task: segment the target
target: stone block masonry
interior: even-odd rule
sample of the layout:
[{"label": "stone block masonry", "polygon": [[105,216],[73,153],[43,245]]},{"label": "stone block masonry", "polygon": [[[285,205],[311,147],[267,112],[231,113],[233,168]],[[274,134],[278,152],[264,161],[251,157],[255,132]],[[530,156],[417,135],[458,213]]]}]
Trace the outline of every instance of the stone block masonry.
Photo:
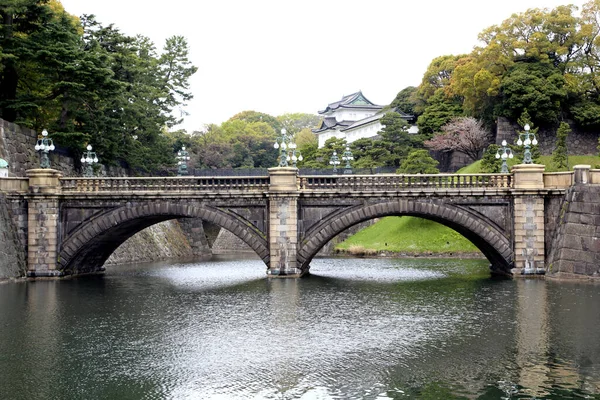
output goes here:
[{"label": "stone block masonry", "polygon": [[11,200],[7,199],[4,195],[0,195],[0,280],[11,278],[24,275],[26,267],[26,248],[19,237],[19,231],[23,232],[25,230],[19,228],[19,220],[22,226],[27,222],[22,219],[26,218],[26,214],[12,209],[13,205]]},{"label": "stone block masonry", "polygon": [[563,201],[549,258],[548,267],[548,273],[550,277],[561,278],[600,278],[600,185],[594,185],[580,183],[570,188]]},{"label": "stone block masonry", "polygon": [[[0,157],[8,161],[9,165],[9,176],[14,177],[25,177],[27,170],[39,167],[39,157],[34,148],[38,138],[38,134],[33,130],[20,127],[17,125],[0,119]],[[74,159],[66,152],[57,150],[49,154],[52,167],[58,169],[66,176],[73,176],[80,174],[76,171]],[[61,144],[55,143],[59,146]]]}]

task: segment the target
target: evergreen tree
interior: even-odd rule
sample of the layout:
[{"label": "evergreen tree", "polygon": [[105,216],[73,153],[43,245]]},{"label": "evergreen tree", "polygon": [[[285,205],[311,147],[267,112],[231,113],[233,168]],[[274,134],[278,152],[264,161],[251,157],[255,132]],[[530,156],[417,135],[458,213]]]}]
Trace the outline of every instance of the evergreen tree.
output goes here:
[{"label": "evergreen tree", "polygon": [[462,107],[459,100],[455,98],[449,98],[443,89],[438,89],[433,96],[428,99],[423,113],[418,118],[417,123],[419,127],[420,133],[429,139],[436,133],[440,132],[442,127],[455,117],[459,116],[463,114]]},{"label": "evergreen tree", "polygon": [[561,122],[561,123],[557,131],[557,138],[556,145],[554,150],[552,159],[557,169],[562,170],[568,169],[567,137],[571,130],[569,126],[566,122]]},{"label": "evergreen tree", "polygon": [[404,174],[435,174],[439,173],[437,166],[439,164],[437,160],[433,159],[429,154],[427,150],[422,149],[418,150],[412,151],[404,161],[401,166],[397,171],[397,173]]},{"label": "evergreen tree", "polygon": [[423,138],[419,135],[413,135],[408,133],[408,123],[397,112],[389,112],[381,118],[381,122],[384,127],[379,133],[381,137],[382,147],[388,150],[378,156],[386,158],[379,158],[375,161],[382,162],[384,166],[399,167],[402,162],[413,149],[423,149]]},{"label": "evergreen tree", "polygon": [[483,173],[500,173],[501,169],[502,161],[497,159],[496,155],[499,150],[500,146],[494,144],[490,144],[487,148],[484,153],[481,160],[481,169]]}]

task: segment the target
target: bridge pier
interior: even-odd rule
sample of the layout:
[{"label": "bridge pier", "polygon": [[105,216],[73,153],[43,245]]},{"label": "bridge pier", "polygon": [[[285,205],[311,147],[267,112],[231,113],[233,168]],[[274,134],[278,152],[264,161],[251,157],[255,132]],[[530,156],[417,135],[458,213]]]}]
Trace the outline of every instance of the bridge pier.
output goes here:
[{"label": "bridge pier", "polygon": [[299,194],[297,181],[298,177],[298,169],[289,167],[269,168],[270,184],[268,196],[269,218],[269,249],[270,259],[267,274],[272,277],[296,278],[302,276],[306,272],[298,268],[297,258],[298,242],[298,200]]},{"label": "bridge pier", "polygon": [[544,190],[544,175],[545,165],[529,164],[520,164],[513,167],[512,171],[514,175],[513,185],[514,189],[514,253],[515,267],[513,271],[513,275],[532,275],[545,273],[545,222],[544,209],[545,203],[544,196],[540,196],[539,190]]},{"label": "bridge pier", "polygon": [[60,178],[62,174],[58,171],[50,169],[35,169],[26,171],[29,178],[28,209],[28,252],[27,275],[31,277],[54,277],[63,275],[58,269],[59,215],[59,195],[61,191]]}]

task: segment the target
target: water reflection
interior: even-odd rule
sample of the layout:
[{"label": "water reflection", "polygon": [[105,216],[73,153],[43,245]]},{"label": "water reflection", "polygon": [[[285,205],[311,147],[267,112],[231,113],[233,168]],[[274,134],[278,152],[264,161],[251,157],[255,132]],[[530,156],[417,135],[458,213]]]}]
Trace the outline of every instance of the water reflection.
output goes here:
[{"label": "water reflection", "polygon": [[596,338],[600,323],[600,294],[596,286],[535,281],[491,280],[484,260],[421,260],[317,259],[312,266],[312,276],[298,280],[267,280],[260,261],[220,259],[207,263],[120,267],[110,268],[105,276],[54,282],[47,281],[0,286],[0,394],[11,399],[51,398],[164,399],[294,399],[517,398],[561,398],[567,393],[592,396],[600,390],[600,345]]}]

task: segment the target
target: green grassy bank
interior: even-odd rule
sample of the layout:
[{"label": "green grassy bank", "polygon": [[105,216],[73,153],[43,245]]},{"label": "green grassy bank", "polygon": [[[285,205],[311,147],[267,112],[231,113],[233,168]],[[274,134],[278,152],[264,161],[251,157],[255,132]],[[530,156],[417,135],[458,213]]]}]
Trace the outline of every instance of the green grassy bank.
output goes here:
[{"label": "green grassy bank", "polygon": [[[402,253],[412,255],[418,254],[427,255],[433,255],[440,254],[457,256],[455,255],[478,253],[480,252],[472,243],[453,230],[435,222],[415,217],[387,217],[382,219],[375,224],[357,233],[334,247],[338,251],[359,255],[373,255],[384,252]],[[574,155],[569,157],[569,171],[574,165],[585,164],[595,167],[600,164],[600,156],[582,156]],[[546,172],[553,172],[558,171],[552,160],[552,156],[541,156],[537,162],[546,166]],[[477,161],[459,170],[459,173],[481,173],[480,161]],[[511,166],[519,162],[513,159],[509,164]]]},{"label": "green grassy bank", "polygon": [[435,254],[459,255],[466,253],[479,253],[478,249],[461,235],[453,230],[435,222],[419,218],[407,217],[389,217],[383,218],[373,225],[360,231],[335,247],[337,250],[358,255],[365,255],[376,254],[383,251],[398,253],[430,255]]},{"label": "green grassy bank", "polygon": [[[572,171],[574,165],[591,165],[592,168],[600,164],[600,157],[588,155],[573,155],[568,157],[569,168],[568,170]],[[555,166],[551,156],[540,156],[536,163],[546,165],[545,172],[557,172],[559,169]],[[471,164],[460,169],[457,173],[481,173],[481,159]],[[508,160],[509,169],[513,165],[519,164],[521,160],[514,159]]]}]

